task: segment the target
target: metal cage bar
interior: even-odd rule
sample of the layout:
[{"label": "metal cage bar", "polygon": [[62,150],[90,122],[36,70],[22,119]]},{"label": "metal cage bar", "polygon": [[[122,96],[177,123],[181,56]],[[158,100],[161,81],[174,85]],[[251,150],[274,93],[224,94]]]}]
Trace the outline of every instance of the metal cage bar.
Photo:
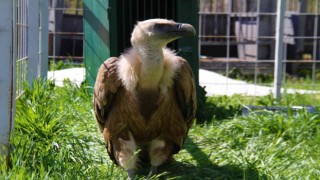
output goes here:
[{"label": "metal cage bar", "polygon": [[277,6],[277,13],[276,34],[275,58],[274,73],[274,97],[280,99],[281,91],[282,79],[283,71],[282,66],[283,68],[283,36],[284,18],[286,6],[286,1],[282,0],[279,0]]},{"label": "metal cage bar", "polygon": [[[272,82],[261,82],[261,76],[271,76],[274,78],[275,67],[284,66],[279,68],[279,72],[282,77],[278,80],[280,84],[280,89],[297,86],[287,79],[286,73],[294,77],[302,71],[306,69],[311,74],[306,74],[313,80],[308,85],[307,90],[311,89],[315,93],[320,92],[320,86],[316,85],[319,79],[318,73],[320,58],[320,47],[319,42],[320,38],[319,21],[319,0],[309,1],[285,1],[288,3],[287,8],[281,11],[286,11],[283,21],[284,26],[281,30],[283,33],[283,40],[281,53],[283,54],[280,65],[275,66],[275,58],[276,52],[275,41],[280,40],[276,36],[276,19],[278,12],[276,12],[277,4],[278,0],[270,0],[266,1],[258,0],[200,0],[199,23],[200,21],[199,37],[201,58],[200,59],[200,67],[209,70],[214,71],[230,78],[229,74],[238,69],[243,75],[248,75],[244,81],[248,82],[248,87],[252,85],[262,85],[274,88]],[[227,95],[232,86],[233,81],[226,80],[225,89]]]},{"label": "metal cage bar", "polygon": [[49,14],[48,13],[49,1],[47,0],[40,0],[39,3],[39,7],[40,13],[39,11],[40,16],[39,35],[39,64],[40,74],[39,74],[42,78],[46,78],[47,77],[48,65],[48,25]]},{"label": "metal cage bar", "polygon": [[[27,6],[26,8],[27,12],[26,14],[28,30],[27,33],[27,42],[26,47],[27,45],[28,61],[28,81],[31,85],[33,80],[33,79],[38,78],[40,74],[38,65],[39,63],[39,11],[39,4],[38,0],[28,0],[25,5]],[[29,7],[33,7],[30,10]],[[33,17],[38,17],[36,18],[31,18]]]},{"label": "metal cage bar", "polygon": [[[78,46],[83,44],[84,38],[83,30],[81,25],[79,25],[82,21],[83,10],[81,0],[72,1],[75,3],[65,3],[69,1],[63,0],[50,0],[48,4],[47,9],[49,12],[49,39],[48,58],[53,61],[64,60],[62,61],[69,60],[73,63],[83,63],[83,58],[82,47]],[[69,26],[69,28],[66,27]]]},{"label": "metal cage bar", "polygon": [[[0,80],[1,83],[0,88],[0,112],[1,116],[0,121],[0,154],[3,158],[3,155],[7,155],[10,149],[9,143],[10,135],[13,126],[14,110],[14,86],[13,81],[14,73],[13,69],[14,67],[14,63],[12,59],[12,52],[14,48],[12,40],[13,22],[12,23],[13,16],[13,12],[14,8],[13,7],[14,1],[10,0],[6,0],[4,1],[0,1],[0,27],[1,31],[0,36],[0,69],[1,73]],[[6,156],[8,161],[9,156]]]},{"label": "metal cage bar", "polygon": [[26,0],[16,0],[15,2],[16,6],[13,8],[17,10],[17,15],[13,21],[14,21],[16,29],[14,33],[14,37],[16,56],[14,57],[16,65],[15,72],[16,70],[16,98],[18,98],[23,92],[23,83],[27,81],[27,80],[32,78],[28,78],[28,64],[29,59],[28,54],[28,38],[27,38],[29,30],[28,22],[28,5]]}]

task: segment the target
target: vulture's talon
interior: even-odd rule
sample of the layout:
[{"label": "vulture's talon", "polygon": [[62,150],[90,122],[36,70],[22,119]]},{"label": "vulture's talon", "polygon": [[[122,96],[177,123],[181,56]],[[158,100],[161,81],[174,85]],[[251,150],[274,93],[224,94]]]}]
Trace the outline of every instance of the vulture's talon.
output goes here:
[{"label": "vulture's talon", "polygon": [[147,178],[148,179],[152,178],[153,176],[157,174],[157,167],[156,166],[152,166],[150,170],[149,174]]},{"label": "vulture's talon", "polygon": [[134,178],[134,169],[129,169],[128,171],[127,169],[128,178],[126,179],[130,180],[133,180]]}]

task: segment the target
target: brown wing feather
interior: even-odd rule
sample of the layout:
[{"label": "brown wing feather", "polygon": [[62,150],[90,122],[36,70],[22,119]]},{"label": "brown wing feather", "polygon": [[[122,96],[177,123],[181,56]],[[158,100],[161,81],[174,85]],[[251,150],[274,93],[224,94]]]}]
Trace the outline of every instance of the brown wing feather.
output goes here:
[{"label": "brown wing feather", "polygon": [[[180,66],[179,70],[176,73],[174,80],[174,85],[176,96],[175,96],[180,108],[188,128],[189,129],[193,123],[193,121],[195,117],[197,105],[196,96],[196,92],[194,76],[192,71],[188,63],[185,59],[181,58],[179,58],[179,62]],[[174,148],[173,153],[177,153],[180,149],[180,145],[178,145],[178,146]],[[186,134],[183,140],[183,143],[187,135],[188,134]]]},{"label": "brown wing feather", "polygon": [[[94,107],[96,119],[98,123],[100,131],[103,132],[106,121],[107,121],[108,115],[112,107],[113,98],[121,84],[121,82],[118,77],[117,70],[117,64],[118,58],[112,57],[108,59],[107,59],[99,68],[94,88]],[[111,159],[116,163],[115,157],[114,156],[112,144],[110,140],[105,139],[106,143],[106,148]]]}]

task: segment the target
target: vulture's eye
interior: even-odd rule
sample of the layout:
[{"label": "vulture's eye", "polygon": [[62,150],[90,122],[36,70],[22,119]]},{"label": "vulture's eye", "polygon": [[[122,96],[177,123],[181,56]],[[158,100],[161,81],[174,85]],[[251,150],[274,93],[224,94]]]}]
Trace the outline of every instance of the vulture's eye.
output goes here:
[{"label": "vulture's eye", "polygon": [[176,26],[176,29],[181,29],[182,25],[183,24],[178,23],[174,26]]}]

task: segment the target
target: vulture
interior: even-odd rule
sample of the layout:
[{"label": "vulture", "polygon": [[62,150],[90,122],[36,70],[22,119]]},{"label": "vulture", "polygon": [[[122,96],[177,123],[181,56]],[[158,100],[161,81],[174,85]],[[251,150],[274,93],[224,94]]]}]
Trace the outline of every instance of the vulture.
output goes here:
[{"label": "vulture", "polygon": [[127,171],[129,179],[133,179],[135,170],[141,162],[145,162],[150,163],[151,168],[149,176],[156,174],[158,166],[172,160],[172,156],[180,151],[183,145],[185,139],[195,117],[196,107],[196,101],[195,80],[191,69],[187,61],[181,57],[177,56],[175,52],[166,47],[167,44],[181,37],[189,36],[193,36],[197,33],[192,25],[183,23],[177,23],[171,20],[161,19],[150,19],[143,21],[137,22],[131,35],[131,48],[126,50],[120,57],[112,57],[103,62],[98,71],[94,88],[94,108],[96,120],[104,139],[106,148],[111,160],[116,164],[120,166]]}]

